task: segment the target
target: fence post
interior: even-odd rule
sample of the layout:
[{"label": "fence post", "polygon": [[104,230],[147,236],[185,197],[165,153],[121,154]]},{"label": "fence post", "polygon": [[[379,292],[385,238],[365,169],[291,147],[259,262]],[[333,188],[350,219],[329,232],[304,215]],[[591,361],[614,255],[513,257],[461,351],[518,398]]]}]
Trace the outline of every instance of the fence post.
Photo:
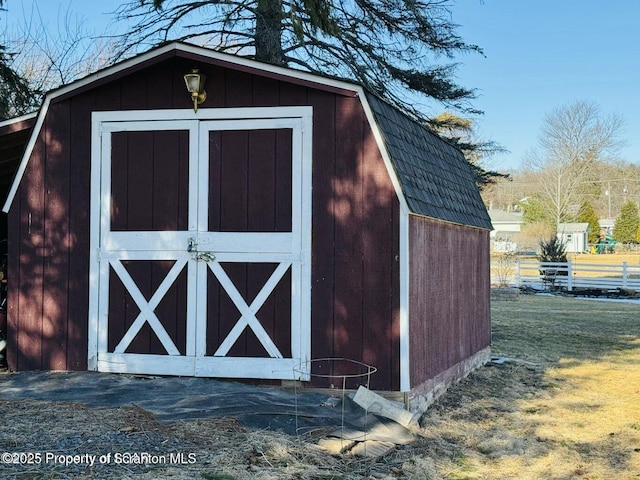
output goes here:
[{"label": "fence post", "polygon": [[573,280],[572,261],[568,259],[567,266],[567,289],[568,291],[572,291],[573,285]]},{"label": "fence post", "polygon": [[516,258],[515,275],[515,284],[518,289],[521,285],[520,284],[520,259],[518,258]]},{"label": "fence post", "polygon": [[628,283],[627,282],[628,274],[627,263],[628,262],[624,261],[622,263],[622,288],[627,288]]}]

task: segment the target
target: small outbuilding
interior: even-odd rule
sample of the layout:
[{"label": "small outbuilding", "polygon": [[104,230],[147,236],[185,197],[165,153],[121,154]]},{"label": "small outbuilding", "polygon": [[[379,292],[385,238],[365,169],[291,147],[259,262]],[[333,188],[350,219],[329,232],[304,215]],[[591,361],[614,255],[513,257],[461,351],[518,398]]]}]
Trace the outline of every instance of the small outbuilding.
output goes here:
[{"label": "small outbuilding", "polygon": [[[489,218],[467,163],[459,150],[358,85],[248,60],[181,43],[173,42],[48,93],[37,116],[4,123],[2,129],[21,133],[23,152],[3,210],[8,213],[8,361],[11,370],[52,369],[250,379],[270,383],[295,379],[326,387],[312,360],[342,357],[376,367],[369,387],[382,391],[406,392],[412,409],[421,409],[441,389],[489,359],[490,331]],[[199,73],[207,96],[187,92],[184,74]]]},{"label": "small outbuilding", "polygon": [[557,237],[564,245],[567,253],[584,253],[589,251],[588,242],[588,235],[590,228],[588,223],[560,223],[558,226]]}]

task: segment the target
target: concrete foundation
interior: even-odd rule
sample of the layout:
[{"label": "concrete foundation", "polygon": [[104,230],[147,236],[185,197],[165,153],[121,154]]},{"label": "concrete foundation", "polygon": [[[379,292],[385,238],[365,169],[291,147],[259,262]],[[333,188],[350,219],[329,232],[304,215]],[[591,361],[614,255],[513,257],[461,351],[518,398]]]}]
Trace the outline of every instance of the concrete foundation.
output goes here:
[{"label": "concrete foundation", "polygon": [[453,384],[461,380],[474,370],[484,365],[490,360],[491,354],[490,347],[487,347],[461,362],[455,365],[431,379],[412,389],[407,396],[407,408],[413,413],[422,413],[440,397]]}]

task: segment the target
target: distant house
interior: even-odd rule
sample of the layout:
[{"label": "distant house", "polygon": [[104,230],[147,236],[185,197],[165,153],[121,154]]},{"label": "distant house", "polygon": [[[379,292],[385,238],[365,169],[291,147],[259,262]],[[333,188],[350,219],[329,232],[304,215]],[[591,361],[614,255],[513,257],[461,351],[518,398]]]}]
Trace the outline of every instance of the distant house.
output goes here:
[{"label": "distant house", "polygon": [[498,252],[509,252],[517,250],[517,237],[521,229],[521,225],[523,221],[522,216],[504,211],[499,209],[492,209],[488,211],[494,229],[491,231],[490,235],[493,251]]},{"label": "distant house", "polygon": [[561,223],[558,225],[557,238],[565,245],[567,253],[582,253],[588,251],[588,233],[590,230],[588,223]]}]

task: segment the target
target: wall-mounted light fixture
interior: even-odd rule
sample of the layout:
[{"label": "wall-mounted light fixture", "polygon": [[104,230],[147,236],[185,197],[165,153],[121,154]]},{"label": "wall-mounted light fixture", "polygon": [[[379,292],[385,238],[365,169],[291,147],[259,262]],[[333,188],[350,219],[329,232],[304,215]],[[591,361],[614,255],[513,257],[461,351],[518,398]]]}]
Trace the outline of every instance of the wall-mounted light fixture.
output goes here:
[{"label": "wall-mounted light fixture", "polygon": [[186,87],[191,96],[193,102],[194,112],[197,112],[198,105],[202,104],[206,99],[206,92],[204,88],[206,80],[206,75],[200,73],[198,69],[193,69],[191,72],[184,75]]}]

